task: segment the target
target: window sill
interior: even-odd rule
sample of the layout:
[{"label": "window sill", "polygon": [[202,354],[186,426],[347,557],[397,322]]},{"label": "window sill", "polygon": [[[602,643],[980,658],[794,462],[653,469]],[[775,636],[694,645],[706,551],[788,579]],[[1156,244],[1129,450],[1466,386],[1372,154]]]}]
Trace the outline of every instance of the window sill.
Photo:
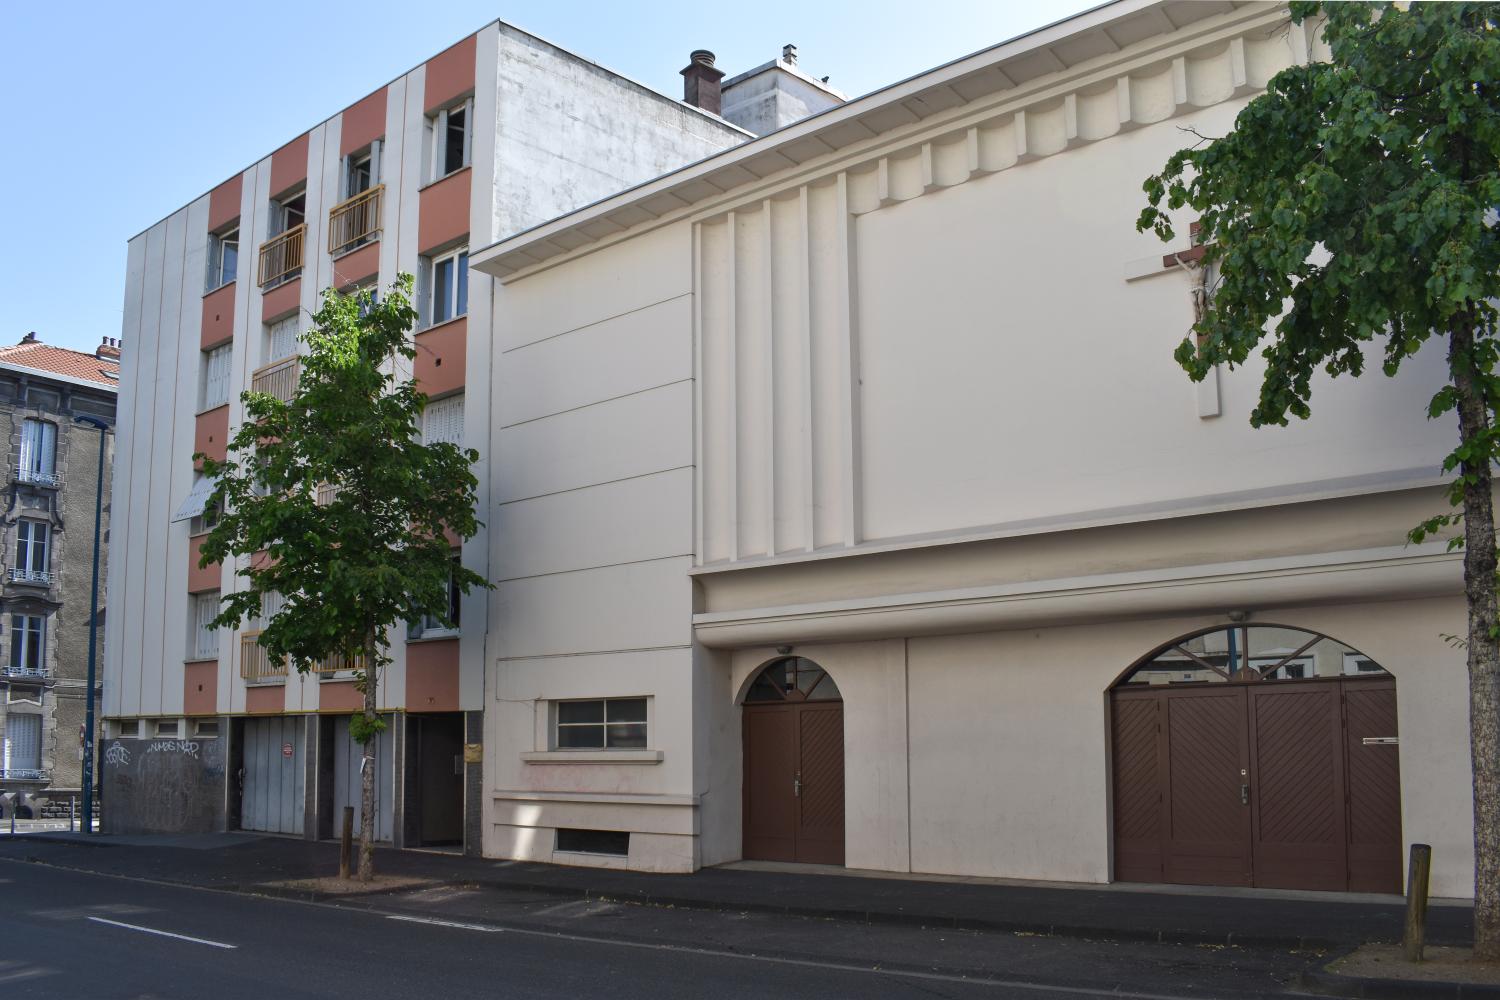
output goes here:
[{"label": "window sill", "polygon": [[236,284],[236,279],[232,279],[216,287],[207,290],[203,293],[203,297],[206,297],[219,291],[226,287]]},{"label": "window sill", "polygon": [[361,242],[341,248],[330,255],[330,259],[335,262],[370,246],[378,244],[381,239],[381,231],[377,231],[374,235],[366,238]]},{"label": "window sill", "polygon": [[467,313],[464,313],[438,323],[429,325],[418,329],[414,331],[414,336],[418,336],[440,330],[450,325],[467,320]]},{"label": "window sill", "polygon": [[185,658],[183,662],[185,666],[200,664],[218,664],[218,656],[216,654],[212,656],[195,656]]},{"label": "window sill", "polygon": [[618,763],[657,764],[663,760],[664,755],[661,750],[553,750],[545,751],[524,752],[520,755],[523,762],[530,764]]},{"label": "window sill", "polygon": [[202,417],[217,410],[225,408],[229,405],[229,400],[203,407],[195,412],[195,417]]},{"label": "window sill", "polygon": [[461,167],[440,177],[432,179],[418,189],[419,194],[427,189],[435,186],[472,169],[472,163]]},{"label": "window sill", "polygon": [[416,637],[408,637],[406,641],[408,645],[457,639],[462,635],[460,630],[435,630],[428,630]]}]

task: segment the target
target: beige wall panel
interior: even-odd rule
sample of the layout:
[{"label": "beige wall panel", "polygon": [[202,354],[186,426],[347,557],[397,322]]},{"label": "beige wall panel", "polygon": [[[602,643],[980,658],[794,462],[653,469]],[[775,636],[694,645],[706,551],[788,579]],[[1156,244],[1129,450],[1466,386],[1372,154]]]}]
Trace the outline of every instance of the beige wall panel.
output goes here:
[{"label": "beige wall panel", "polygon": [[691,523],[692,469],[679,469],[497,506],[492,513],[490,527],[497,535],[496,579],[505,580],[674,556],[692,556]]},{"label": "beige wall panel", "polygon": [[692,298],[684,295],[507,352],[499,366],[498,421],[503,428],[601,401],[648,390],[692,378]]},{"label": "beige wall panel", "polygon": [[495,435],[497,461],[506,472],[499,480],[495,501],[503,503],[692,465],[692,389],[688,383],[678,383],[498,431]]},{"label": "beige wall panel", "polygon": [[500,583],[494,592],[496,612],[492,626],[499,637],[495,646],[504,659],[560,654],[684,646],[690,642],[691,583],[686,574],[689,558],[668,558],[655,561],[581,571]]}]

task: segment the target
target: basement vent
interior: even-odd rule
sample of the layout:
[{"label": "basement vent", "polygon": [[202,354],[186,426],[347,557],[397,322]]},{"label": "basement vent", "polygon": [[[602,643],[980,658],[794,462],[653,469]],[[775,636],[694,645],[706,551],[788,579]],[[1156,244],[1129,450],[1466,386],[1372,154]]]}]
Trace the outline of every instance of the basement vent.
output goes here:
[{"label": "basement vent", "polygon": [[178,720],[161,720],[156,723],[155,732],[156,737],[161,738],[177,738],[180,734],[180,726]]},{"label": "basement vent", "polygon": [[629,832],[558,828],[556,832],[556,850],[560,852],[596,854],[623,857],[628,856],[630,836]]},{"label": "basement vent", "polygon": [[218,720],[200,720],[195,722],[194,736],[198,738],[215,738],[219,736],[220,730]]},{"label": "basement vent", "polygon": [[119,737],[124,738],[138,738],[140,734],[140,720],[124,720],[119,723]]}]

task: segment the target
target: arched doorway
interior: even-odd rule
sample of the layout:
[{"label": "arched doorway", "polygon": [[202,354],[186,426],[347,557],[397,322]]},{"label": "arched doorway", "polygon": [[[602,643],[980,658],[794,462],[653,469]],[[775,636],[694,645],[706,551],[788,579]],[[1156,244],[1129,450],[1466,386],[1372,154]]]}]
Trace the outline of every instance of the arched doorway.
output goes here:
[{"label": "arched doorway", "polygon": [[747,859],[843,865],[844,861],[844,762],[842,697],[831,676],[809,659],[788,656],[764,667],[749,686],[742,710],[744,775],[743,790],[743,856]]},{"label": "arched doorway", "polygon": [[1165,644],[1128,671],[1111,691],[1111,723],[1115,878],[1126,881],[1389,892],[1401,892],[1400,794],[1395,681],[1379,664],[1334,639],[1304,630],[1267,625],[1234,625],[1196,633]]}]

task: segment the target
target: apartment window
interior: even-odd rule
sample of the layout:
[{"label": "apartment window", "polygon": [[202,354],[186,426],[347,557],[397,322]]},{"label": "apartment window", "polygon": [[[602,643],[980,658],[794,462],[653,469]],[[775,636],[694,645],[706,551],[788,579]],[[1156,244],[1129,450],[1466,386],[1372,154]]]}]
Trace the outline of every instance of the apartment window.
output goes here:
[{"label": "apartment window", "polygon": [[468,274],[468,256],[467,247],[424,259],[422,264],[423,292],[427,325],[435,326],[467,313]]},{"label": "apartment window", "polygon": [[194,724],[193,736],[198,739],[211,738],[217,738],[220,734],[220,725],[218,720],[196,720]]},{"label": "apartment window", "polygon": [[159,738],[176,738],[181,734],[180,720],[158,720],[155,725],[155,736]]},{"label": "apartment window", "polygon": [[380,156],[382,143],[377,139],[367,149],[349,154],[345,159],[343,198],[346,200],[364,192],[380,182]]},{"label": "apartment window", "polygon": [[284,595],[275,591],[262,592],[260,617],[254,622],[255,628],[262,629],[280,613],[286,602]]},{"label": "apartment window", "polygon": [[303,224],[305,220],[305,192],[299,192],[277,200],[273,200],[270,205],[269,232],[272,237],[283,234]]},{"label": "apartment window", "polygon": [[194,628],[190,652],[191,658],[199,660],[214,659],[218,657],[219,629],[212,624],[219,613],[219,592],[213,592],[197,595],[193,599],[193,616]]},{"label": "apartment window", "polygon": [[7,775],[13,777],[40,777],[41,753],[42,716],[34,714],[10,714],[5,717],[4,766]]},{"label": "apartment window", "polygon": [[48,554],[50,535],[50,524],[44,521],[22,519],[17,522],[17,548],[13,579],[47,581],[49,565]]},{"label": "apartment window", "polygon": [[45,664],[45,648],[46,618],[39,615],[11,615],[11,634],[10,667],[13,672],[42,674]]},{"label": "apartment window", "polygon": [[[448,595],[447,622],[442,616],[431,614],[424,615],[419,621],[408,624],[408,639],[447,637],[459,634],[460,626],[461,594],[451,572],[448,583]],[[452,563],[456,568],[460,563],[460,554],[455,552],[452,557]]]},{"label": "apartment window", "polygon": [[463,441],[463,417],[464,397],[462,393],[429,402],[423,414],[423,443],[429,445],[445,442],[462,447]]},{"label": "apartment window", "polygon": [[140,734],[140,720],[137,719],[133,720],[122,720],[119,724],[119,738],[138,738]]},{"label": "apartment window", "polygon": [[645,698],[623,698],[556,702],[556,749],[637,749],[647,747],[647,706]]},{"label": "apartment window", "polygon": [[51,485],[58,485],[55,471],[57,426],[49,422],[27,418],[22,424],[21,450],[19,465],[19,478],[23,481]]},{"label": "apartment window", "polygon": [[230,384],[230,367],[232,356],[232,345],[227,344],[205,352],[203,360],[203,390],[200,410],[208,410],[229,402]]},{"label": "apartment window", "polygon": [[266,326],[267,347],[266,364],[288,358],[296,353],[299,329],[299,316],[295,314]]},{"label": "apartment window", "polygon": [[237,226],[218,233],[211,233],[209,237],[206,291],[212,291],[235,280],[237,275],[237,267],[239,234]]},{"label": "apartment window", "polygon": [[472,98],[462,103],[440,111],[428,119],[428,131],[431,153],[430,179],[435,181],[469,165],[471,154],[472,128]]}]

